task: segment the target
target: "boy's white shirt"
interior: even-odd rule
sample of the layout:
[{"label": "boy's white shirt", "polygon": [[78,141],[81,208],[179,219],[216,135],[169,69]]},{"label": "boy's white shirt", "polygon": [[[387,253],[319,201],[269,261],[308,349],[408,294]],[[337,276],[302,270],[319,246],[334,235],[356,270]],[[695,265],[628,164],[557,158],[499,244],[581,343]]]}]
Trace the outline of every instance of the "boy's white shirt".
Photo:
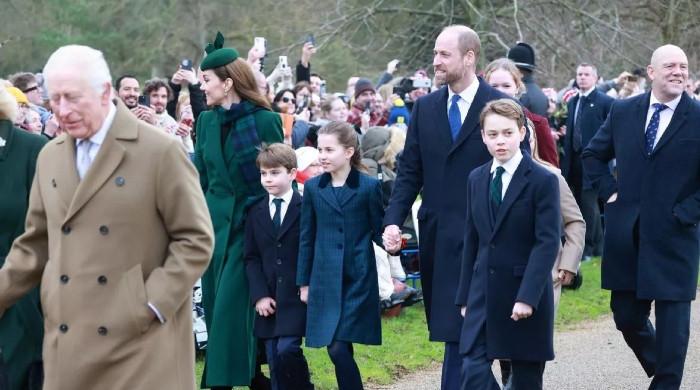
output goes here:
[{"label": "boy's white shirt", "polygon": [[280,217],[280,221],[284,221],[285,216],[293,195],[293,190],[291,187],[286,193],[279,197],[269,194],[268,199],[268,204],[270,212],[270,217],[274,219],[275,209],[275,204],[273,203],[273,199],[280,198],[284,199],[281,205]]}]

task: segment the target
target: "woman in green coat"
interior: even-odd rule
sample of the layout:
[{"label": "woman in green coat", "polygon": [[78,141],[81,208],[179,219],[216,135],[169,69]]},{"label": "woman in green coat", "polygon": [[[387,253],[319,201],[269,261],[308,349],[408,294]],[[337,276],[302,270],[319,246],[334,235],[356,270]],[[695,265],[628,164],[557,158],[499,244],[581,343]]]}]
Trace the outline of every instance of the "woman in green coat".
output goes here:
[{"label": "woman in green coat", "polygon": [[249,206],[266,194],[260,182],[259,171],[255,163],[260,144],[282,142],[283,138],[281,118],[270,110],[270,105],[258,91],[252,70],[234,49],[223,48],[223,38],[219,33],[215,42],[206,47],[207,57],[202,61],[203,82],[201,87],[212,110],[204,112],[197,119],[195,160],[215,230],[215,247],[211,263],[202,278],[203,305],[208,333],[208,342],[202,388],[229,389],[233,386],[249,386],[255,373],[256,341],[253,335],[254,310],[251,304],[243,257],[245,217]]},{"label": "woman in green coat", "polygon": [[[0,200],[0,266],[2,266],[15,238],[23,233],[29,195],[34,175],[36,160],[40,150],[46,142],[46,138],[15,128],[12,123],[17,111],[15,99],[1,86],[0,89]],[[38,291],[36,289],[21,299],[0,317],[0,389],[17,390],[39,390],[42,386],[41,354],[43,334],[43,320],[40,309]]]}]

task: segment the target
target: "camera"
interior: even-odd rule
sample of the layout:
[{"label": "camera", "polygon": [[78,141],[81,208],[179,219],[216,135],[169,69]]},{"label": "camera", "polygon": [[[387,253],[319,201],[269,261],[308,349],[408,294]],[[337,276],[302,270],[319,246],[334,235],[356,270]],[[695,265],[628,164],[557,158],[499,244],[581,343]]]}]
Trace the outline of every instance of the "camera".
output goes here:
[{"label": "camera", "polygon": [[282,68],[284,68],[288,67],[287,56],[279,56],[279,64],[280,64]]}]

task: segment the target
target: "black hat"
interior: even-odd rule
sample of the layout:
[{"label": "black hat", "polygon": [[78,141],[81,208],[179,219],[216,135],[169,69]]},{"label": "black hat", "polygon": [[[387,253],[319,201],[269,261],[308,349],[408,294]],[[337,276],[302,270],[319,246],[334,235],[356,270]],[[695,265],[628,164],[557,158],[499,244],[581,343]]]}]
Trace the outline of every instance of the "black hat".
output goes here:
[{"label": "black hat", "polygon": [[535,53],[533,48],[529,44],[522,42],[518,42],[516,45],[510,48],[507,54],[507,58],[511,60],[515,63],[518,68],[526,69],[531,71],[535,69]]},{"label": "black hat", "polygon": [[371,91],[376,92],[370,80],[362,78],[356,82],[355,87],[355,92],[354,97],[356,98],[361,94],[366,91]]}]

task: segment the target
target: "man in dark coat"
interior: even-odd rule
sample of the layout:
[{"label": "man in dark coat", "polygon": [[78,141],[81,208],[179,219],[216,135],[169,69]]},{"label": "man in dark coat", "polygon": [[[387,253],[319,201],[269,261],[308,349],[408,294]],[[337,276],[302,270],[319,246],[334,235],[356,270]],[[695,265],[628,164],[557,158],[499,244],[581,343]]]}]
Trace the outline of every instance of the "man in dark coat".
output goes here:
[{"label": "man in dark coat", "polygon": [[482,141],[479,126],[479,114],[488,101],[507,97],[474,75],[480,49],[479,36],[467,26],[450,26],[445,28],[436,40],[433,64],[437,81],[448,86],[417,100],[412,111],[405,147],[399,162],[400,167],[384,220],[384,245],[390,253],[400,249],[400,228],[418,194],[422,191],[422,205],[418,213],[420,241],[420,268],[430,340],[446,342],[442,378],[442,389],[454,389],[459,387],[461,360],[458,348],[462,318],[454,302],[460,271],[460,264],[466,208],[466,189],[468,176],[472,169],[489,161],[491,157]]},{"label": "man in dark coat", "polygon": [[[611,290],[611,307],[616,325],[640,362],[647,375],[653,378],[649,389],[679,389],[681,382],[689,335],[690,301],[695,299],[698,277],[700,202],[700,114],[700,106],[683,91],[688,75],[688,59],[678,46],[666,45],[655,50],[647,70],[652,86],[651,92],[614,103],[606,121],[583,152],[584,167],[595,187],[600,189],[600,197],[605,200],[606,229],[602,270],[602,287]],[[617,180],[609,173],[607,162],[617,158]],[[656,330],[649,320],[652,300],[655,302]]]},{"label": "man in dark coat", "polygon": [[595,88],[598,76],[596,67],[592,64],[582,63],[577,67],[576,76],[576,82],[579,88],[579,93],[568,101],[568,116],[566,124],[566,133],[563,143],[564,150],[560,165],[562,173],[573,193],[586,223],[586,241],[584,249],[584,258],[601,255],[603,236],[597,192],[593,189],[590,181],[585,174],[581,160],[581,153],[603,123],[607,117],[614,99]]},{"label": "man in dark coat", "polygon": [[508,50],[507,57],[514,62],[523,75],[522,79],[527,91],[520,96],[520,103],[530,111],[538,115],[546,117],[548,116],[547,110],[549,105],[548,100],[541,89],[534,80],[533,72],[536,67],[535,62],[535,53],[533,47],[524,42],[520,42]]}]

